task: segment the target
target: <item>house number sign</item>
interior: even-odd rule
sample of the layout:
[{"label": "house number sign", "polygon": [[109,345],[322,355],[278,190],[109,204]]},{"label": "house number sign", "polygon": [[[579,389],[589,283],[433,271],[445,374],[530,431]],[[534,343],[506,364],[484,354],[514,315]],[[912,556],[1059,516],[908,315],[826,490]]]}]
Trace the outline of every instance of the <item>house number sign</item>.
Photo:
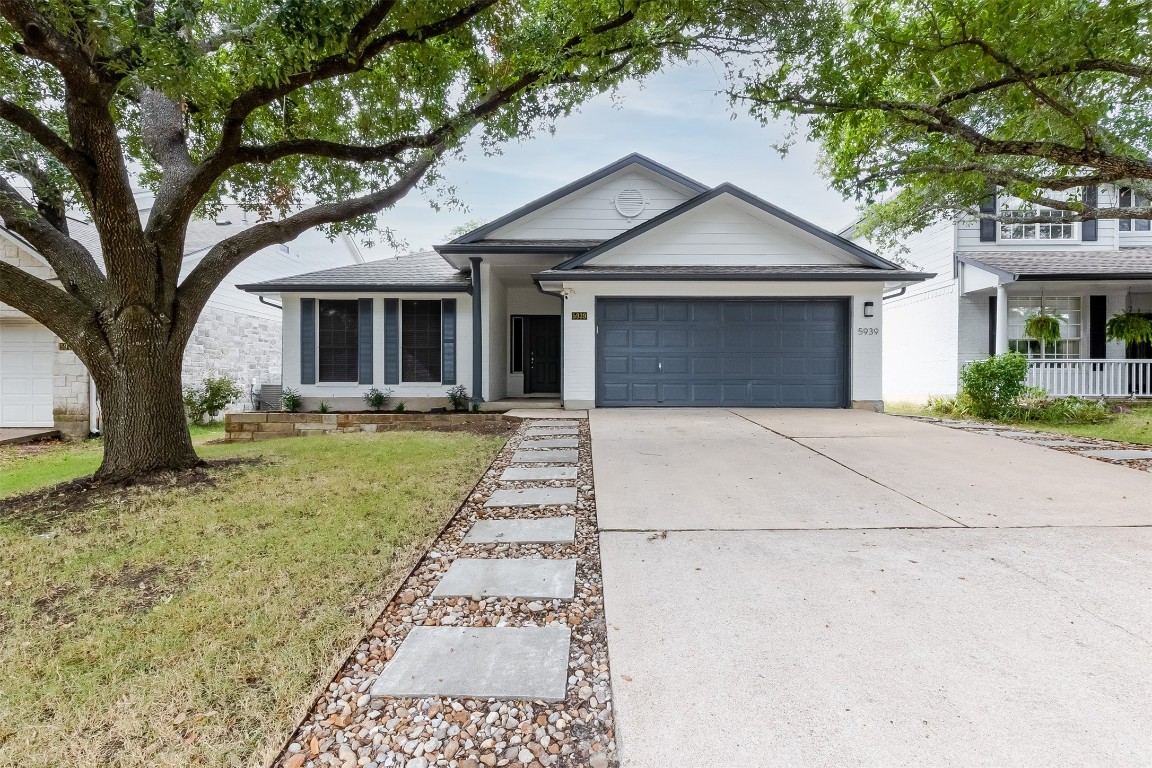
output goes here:
[{"label": "house number sign", "polygon": [[588,313],[584,311],[573,311],[571,314],[571,320],[588,320]]}]

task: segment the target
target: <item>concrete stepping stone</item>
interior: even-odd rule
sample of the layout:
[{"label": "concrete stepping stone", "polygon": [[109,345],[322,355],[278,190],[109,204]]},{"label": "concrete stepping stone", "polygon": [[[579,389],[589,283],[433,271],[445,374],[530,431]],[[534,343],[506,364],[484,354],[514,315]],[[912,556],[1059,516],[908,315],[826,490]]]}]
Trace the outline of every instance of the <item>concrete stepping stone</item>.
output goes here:
[{"label": "concrete stepping stone", "polygon": [[578,428],[579,422],[570,420],[534,420],[531,424],[531,428]]},{"label": "concrete stepping stone", "polygon": [[528,450],[539,449],[568,448],[577,448],[579,444],[578,438],[557,438],[551,439],[525,440],[520,444],[520,448]]},{"label": "concrete stepping stone", "polygon": [[529,438],[559,435],[565,435],[578,436],[580,431],[576,428],[560,427],[534,427],[527,430],[525,434]]},{"label": "concrete stepping stone", "polygon": [[565,697],[571,634],[569,627],[554,625],[542,627],[413,627],[393,658],[371,688],[371,696],[404,698],[443,697],[561,702]]},{"label": "concrete stepping stone", "polygon": [[577,490],[572,487],[564,488],[541,487],[537,488],[496,490],[485,504],[487,508],[500,507],[535,507],[544,506],[575,505],[577,500]]},{"label": "concrete stepping stone", "polygon": [[553,466],[549,467],[507,467],[498,479],[504,482],[529,481],[564,480],[576,480],[578,472],[578,468],[574,466]]},{"label": "concrete stepping stone", "polygon": [[1115,459],[1152,459],[1152,450],[1128,449],[1107,449],[1105,450],[1088,450],[1080,452],[1083,455],[1102,458]]},{"label": "concrete stepping stone", "polygon": [[512,463],[542,463],[575,464],[578,460],[578,451],[574,449],[546,449],[544,450],[518,450],[513,454]]},{"label": "concrete stepping stone", "polygon": [[576,523],[575,517],[562,517],[538,519],[509,519],[476,521],[463,541],[467,544],[500,543],[538,543],[542,544],[561,543],[573,543]]},{"label": "concrete stepping stone", "polygon": [[432,594],[433,598],[480,596],[515,597],[534,599],[572,599],[574,594],[576,559],[470,559],[462,558],[454,561]]},{"label": "concrete stepping stone", "polygon": [[1002,430],[1003,426],[992,424],[977,423],[969,422],[948,422],[948,426],[960,428],[979,430]]},{"label": "concrete stepping stone", "polygon": [[1049,447],[1069,447],[1092,448],[1098,447],[1098,444],[1081,442],[1072,440],[1052,439],[1034,439],[1026,441],[1028,444]]}]

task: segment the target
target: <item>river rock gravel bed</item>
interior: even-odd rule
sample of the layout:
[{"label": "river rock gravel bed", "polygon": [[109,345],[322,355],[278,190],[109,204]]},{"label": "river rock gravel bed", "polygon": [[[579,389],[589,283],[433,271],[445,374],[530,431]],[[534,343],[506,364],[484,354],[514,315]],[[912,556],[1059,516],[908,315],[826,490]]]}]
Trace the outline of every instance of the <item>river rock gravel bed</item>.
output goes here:
[{"label": "river rock gravel bed", "polygon": [[[528,430],[548,421],[525,419],[459,510],[411,574],[297,730],[275,765],[281,768],[389,768],[574,767],[606,768],[617,765],[613,708],[609,674],[588,422],[580,421],[578,473],[576,481],[503,482],[498,480]],[[370,689],[413,626],[542,626],[567,625],[572,631],[566,701],[554,703],[437,697],[413,699],[372,698]],[[452,562],[458,558],[577,558],[575,597],[570,601],[487,597],[431,599],[431,593]],[[574,544],[463,544],[463,539],[477,519],[538,518],[574,515],[577,529]],[[578,488],[576,505],[535,508],[484,508],[494,490],[542,486]]]}]

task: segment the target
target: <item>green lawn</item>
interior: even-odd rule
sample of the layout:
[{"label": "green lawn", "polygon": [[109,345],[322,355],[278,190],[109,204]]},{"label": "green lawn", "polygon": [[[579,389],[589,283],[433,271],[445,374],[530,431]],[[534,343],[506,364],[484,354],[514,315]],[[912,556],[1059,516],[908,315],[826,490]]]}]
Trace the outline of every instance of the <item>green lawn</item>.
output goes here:
[{"label": "green lawn", "polygon": [[[0,506],[0,692],[0,766],[112,765],[117,766],[258,766],[268,762],[393,589],[465,496],[506,438],[462,433],[400,432],[383,434],[343,434],[252,443],[200,446],[204,458],[260,458],[263,462],[211,470],[217,487],[153,489],[114,493],[86,509],[59,517]],[[20,475],[22,487],[90,472],[98,459],[98,443],[6,458],[2,473],[11,489],[10,471]]]},{"label": "green lawn", "polygon": [[[1039,431],[1142,444],[1152,444],[1152,404],[1130,404],[1125,402],[1125,407],[1131,407],[1133,412],[1116,414],[1112,420],[1098,424],[1068,424],[1041,422],[1003,422],[1003,423]],[[885,404],[886,412],[908,415],[935,415],[922,404],[915,403],[895,402]]]}]

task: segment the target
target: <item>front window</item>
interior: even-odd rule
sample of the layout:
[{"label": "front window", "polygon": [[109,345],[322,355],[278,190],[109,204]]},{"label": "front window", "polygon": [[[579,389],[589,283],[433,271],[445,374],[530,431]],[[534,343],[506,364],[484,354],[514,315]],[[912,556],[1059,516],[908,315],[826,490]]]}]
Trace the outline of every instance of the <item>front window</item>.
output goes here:
[{"label": "front window", "polygon": [[[1123,208],[1136,207],[1149,207],[1152,202],[1149,195],[1129,188],[1121,188],[1119,195],[1119,206]],[[1151,222],[1147,219],[1126,219],[1119,219],[1119,231],[1149,231]]]},{"label": "front window", "polygon": [[[1024,354],[1031,359],[1080,359],[1082,326],[1081,321],[1081,297],[1037,297],[1009,297],[1008,331],[1009,335],[1009,350]],[[1025,337],[1024,329],[1027,318],[1042,312],[1060,319],[1061,338],[1052,345]]]},{"label": "front window", "polygon": [[318,326],[318,381],[323,382],[358,382],[358,302],[354,300],[320,300]]},{"label": "front window", "polygon": [[[1001,215],[1005,220],[1000,225],[1000,240],[1069,240],[1075,238],[1074,223],[1065,220],[1072,216],[1071,212],[1042,208],[1035,209],[1004,210]],[[1028,223],[1014,223],[1012,219],[1035,219],[1041,217],[1044,221]]]},{"label": "front window", "polygon": [[401,340],[402,379],[405,382],[441,382],[442,303],[438,300],[402,301]]}]

